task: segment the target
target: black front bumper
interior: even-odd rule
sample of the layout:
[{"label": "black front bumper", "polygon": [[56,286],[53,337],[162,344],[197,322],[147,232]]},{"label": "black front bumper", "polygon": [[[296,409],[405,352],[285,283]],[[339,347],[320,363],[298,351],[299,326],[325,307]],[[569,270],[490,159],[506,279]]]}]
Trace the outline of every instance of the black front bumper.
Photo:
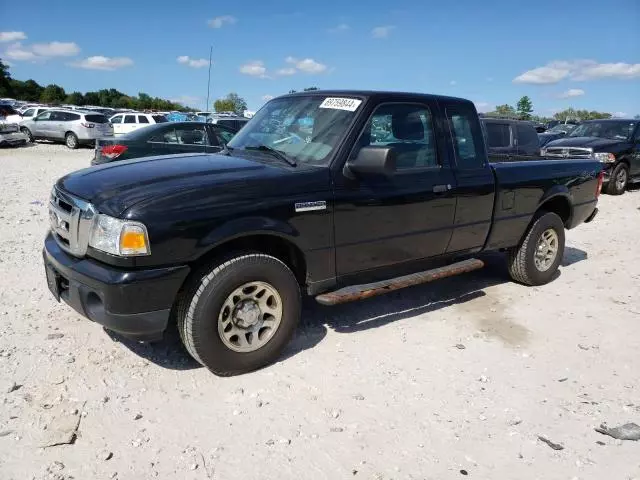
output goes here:
[{"label": "black front bumper", "polygon": [[87,258],[77,258],[63,251],[49,232],[45,240],[43,255],[49,288],[57,299],[62,300],[82,315],[110,330],[114,331],[134,340],[147,341],[159,339],[166,328],[173,303],[178,291],[190,271],[189,266],[179,266],[138,270],[129,270],[121,269]]}]

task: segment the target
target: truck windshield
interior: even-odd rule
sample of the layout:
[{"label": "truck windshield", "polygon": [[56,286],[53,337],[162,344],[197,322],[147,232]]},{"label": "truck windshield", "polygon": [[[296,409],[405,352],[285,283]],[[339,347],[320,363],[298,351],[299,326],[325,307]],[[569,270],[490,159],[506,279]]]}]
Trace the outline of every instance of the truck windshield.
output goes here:
[{"label": "truck windshield", "polygon": [[236,149],[252,151],[260,151],[255,148],[264,146],[277,150],[298,163],[326,165],[332,153],[351,125],[362,102],[361,99],[346,97],[328,97],[312,95],[277,98],[267,103],[233,138],[229,143],[230,150]]},{"label": "truck windshield", "polygon": [[576,125],[568,124],[559,124],[549,129],[546,133],[568,133],[572,131],[576,128]]},{"label": "truck windshield", "polygon": [[636,122],[626,121],[604,121],[600,122],[588,122],[580,125],[569,134],[570,137],[595,137],[613,139],[624,140],[628,139],[634,129]]}]

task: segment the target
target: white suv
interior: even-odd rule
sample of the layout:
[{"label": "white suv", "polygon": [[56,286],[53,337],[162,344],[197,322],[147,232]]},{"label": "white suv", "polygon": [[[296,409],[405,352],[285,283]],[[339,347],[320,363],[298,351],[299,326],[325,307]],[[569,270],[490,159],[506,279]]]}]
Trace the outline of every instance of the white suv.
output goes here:
[{"label": "white suv", "polygon": [[21,113],[22,118],[23,122],[25,120],[31,119],[37,116],[45,111],[50,109],[50,107],[46,107],[42,106],[44,107],[32,107],[25,110]]},{"label": "white suv", "polygon": [[138,129],[152,124],[169,122],[164,115],[156,114],[148,114],[133,112],[127,112],[125,113],[117,114],[110,118],[110,123],[113,124],[114,131],[114,135],[117,136],[123,135]]}]

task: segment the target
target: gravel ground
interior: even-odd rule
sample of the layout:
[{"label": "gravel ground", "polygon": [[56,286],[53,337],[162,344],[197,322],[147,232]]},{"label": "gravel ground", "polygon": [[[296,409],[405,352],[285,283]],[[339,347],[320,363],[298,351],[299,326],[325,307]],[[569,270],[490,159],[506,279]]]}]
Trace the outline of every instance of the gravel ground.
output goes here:
[{"label": "gravel ground", "polygon": [[[340,479],[450,479],[465,476],[481,479],[640,479],[640,442],[616,440],[593,431],[603,422],[613,426],[629,422],[640,424],[640,251],[639,247],[640,192],[634,191],[619,197],[602,196],[597,220],[568,233],[567,249],[559,277],[548,286],[528,288],[510,282],[500,258],[492,256],[488,267],[482,271],[358,303],[330,308],[307,302],[296,337],[280,362],[253,374],[224,379],[213,376],[189,358],[174,335],[154,346],[124,342],[54,301],[47,289],[40,254],[47,225],[46,203],[53,182],[67,172],[87,166],[93,153],[88,148],[70,152],[63,145],[40,144],[13,150],[0,150],[0,221],[0,400],[0,479]],[[539,439],[540,435],[556,445],[557,450]]]}]

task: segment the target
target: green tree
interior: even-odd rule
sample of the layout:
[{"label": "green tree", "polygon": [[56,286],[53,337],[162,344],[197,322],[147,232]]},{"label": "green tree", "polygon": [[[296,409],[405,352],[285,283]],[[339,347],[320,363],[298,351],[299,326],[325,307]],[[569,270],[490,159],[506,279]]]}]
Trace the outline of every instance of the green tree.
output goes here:
[{"label": "green tree", "polygon": [[638,119],[640,119],[640,114],[638,114],[633,117],[633,118],[637,120]]},{"label": "green tree", "polygon": [[607,119],[612,117],[611,113],[594,111],[582,110],[576,110],[573,108],[569,108],[562,111],[558,112],[554,114],[554,118],[561,121],[567,119],[582,120]]},{"label": "green tree", "polygon": [[311,91],[318,90],[318,88],[314,86],[305,88],[304,89],[303,91]]},{"label": "green tree", "polygon": [[241,116],[247,108],[247,104],[244,98],[241,97],[236,93],[231,92],[225,97],[221,99],[216,100],[213,105],[215,111],[218,112],[227,111],[231,111]]},{"label": "green tree", "polygon": [[49,84],[43,91],[40,98],[40,102],[47,104],[59,104],[65,101],[66,97],[66,94],[63,88],[55,84]]},{"label": "green tree", "polygon": [[14,88],[16,97],[17,98],[31,102],[37,102],[39,101],[44,89],[45,88],[32,79],[25,81],[13,80],[16,84]]},{"label": "green tree", "polygon": [[533,111],[533,105],[530,98],[526,96],[521,97],[517,104],[517,111],[521,119],[527,120],[531,118],[531,114]]},{"label": "green tree", "polygon": [[217,112],[234,111],[234,107],[235,107],[234,103],[230,100],[225,98],[221,99],[218,99],[214,102],[213,106],[215,111]]},{"label": "green tree", "polygon": [[11,97],[14,93],[14,91],[9,70],[9,67],[0,60],[0,97]]},{"label": "green tree", "polygon": [[84,101],[84,97],[81,93],[76,91],[66,96],[65,103],[78,106],[83,105]]},{"label": "green tree", "polygon": [[498,105],[495,110],[495,114],[502,116],[515,116],[515,110],[511,105],[505,104],[503,105]]}]

